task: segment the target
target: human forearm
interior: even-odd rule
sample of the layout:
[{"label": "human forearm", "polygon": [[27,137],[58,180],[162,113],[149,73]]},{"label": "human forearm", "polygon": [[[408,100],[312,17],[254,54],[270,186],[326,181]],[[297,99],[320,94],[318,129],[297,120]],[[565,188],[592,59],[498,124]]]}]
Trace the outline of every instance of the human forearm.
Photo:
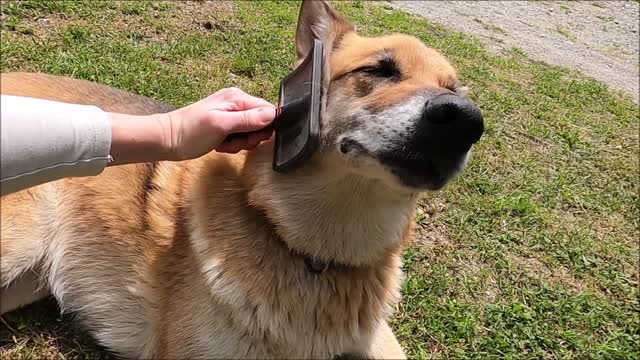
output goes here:
[{"label": "human forearm", "polygon": [[163,143],[171,135],[164,132],[171,130],[163,127],[167,114],[157,114],[146,116],[138,116],[105,112],[94,106],[84,106],[24,97],[2,96],[2,158],[1,181],[2,195],[66,177],[77,177],[97,175],[103,171],[106,166],[165,160],[170,159],[170,144]]},{"label": "human forearm", "polygon": [[110,125],[104,112],[95,106],[85,106],[31,98],[2,95],[0,107],[1,112],[0,121],[2,126],[0,185],[2,195],[65,177],[90,176],[100,174],[108,162],[111,136]]},{"label": "human forearm", "polygon": [[111,151],[112,161],[106,166],[120,165],[133,163],[158,161],[170,159],[170,144],[165,144],[165,139],[169,138],[171,129],[166,126],[168,119],[168,114],[158,114],[143,116],[138,116],[114,113],[106,113],[111,126]]},{"label": "human forearm", "polygon": [[[66,177],[76,177],[98,175],[108,166],[143,162],[188,160],[201,156],[213,150],[225,152],[237,152],[244,149],[251,149],[271,137],[273,130],[265,129],[275,118],[275,107],[262,99],[253,97],[237,89],[223,89],[198,102],[166,114],[139,116],[106,112],[95,106],[86,106],[32,98],[2,95],[2,157],[0,173],[1,194],[3,195]],[[227,141],[227,136],[233,133],[249,133]]]}]

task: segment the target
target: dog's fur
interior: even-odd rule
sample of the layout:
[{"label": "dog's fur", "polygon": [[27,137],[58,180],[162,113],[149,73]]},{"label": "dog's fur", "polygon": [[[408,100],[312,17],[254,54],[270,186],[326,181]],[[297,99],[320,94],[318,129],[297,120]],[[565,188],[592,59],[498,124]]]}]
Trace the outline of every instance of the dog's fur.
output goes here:
[{"label": "dog's fur", "polygon": [[[192,161],[176,163],[166,162],[109,167],[100,176],[56,181],[4,197],[1,204],[1,260],[2,314],[52,293],[64,310],[76,313],[81,324],[106,348],[125,357],[200,358],[323,358],[347,354],[375,358],[401,358],[405,355],[386,322],[399,297],[401,245],[410,237],[415,201],[421,189],[406,187],[374,157],[380,150],[401,144],[409,136],[425,102],[425,92],[453,89],[457,83],[455,71],[445,58],[413,37],[403,35],[369,38],[357,36],[352,26],[323,1],[304,1],[301,9],[296,37],[298,65],[315,37],[324,40],[326,64],[321,149],[310,162],[292,174],[280,175],[271,171],[272,145],[267,143],[250,153],[231,155],[214,153]],[[85,81],[39,74],[2,74],[2,93],[101,106],[105,111],[138,114],[165,112],[172,108],[149,99]],[[326,265],[325,271],[317,271],[310,263]]]}]

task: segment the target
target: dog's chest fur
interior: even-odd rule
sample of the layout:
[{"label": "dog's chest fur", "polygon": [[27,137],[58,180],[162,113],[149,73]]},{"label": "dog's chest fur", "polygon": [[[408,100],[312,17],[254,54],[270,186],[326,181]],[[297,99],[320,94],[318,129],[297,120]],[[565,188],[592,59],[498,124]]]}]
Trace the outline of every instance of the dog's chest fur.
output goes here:
[{"label": "dog's chest fur", "polygon": [[[348,351],[367,338],[379,323],[386,320],[399,296],[400,262],[400,244],[389,248],[381,260],[366,266],[331,266],[321,274],[310,268],[303,257],[291,251],[278,236],[264,214],[248,205],[247,188],[238,174],[238,164],[243,164],[244,156],[222,158],[215,156],[181,165],[127,166],[107,170],[102,176],[110,186],[100,186],[95,179],[75,179],[60,183],[49,197],[57,220],[44,230],[52,237],[42,262],[49,275],[49,285],[63,307],[76,313],[95,338],[109,349],[131,357],[210,358],[214,357],[265,358],[324,358]],[[55,224],[75,224],[61,227]]]},{"label": "dog's chest fur", "polygon": [[182,349],[181,353],[174,356],[219,356],[293,358],[326,358],[353,348],[370,334],[380,322],[385,321],[399,295],[398,286],[400,274],[399,246],[392,247],[378,263],[359,267],[332,265],[324,272],[314,271],[301,255],[291,251],[275,232],[263,213],[247,205],[247,189],[243,186],[233,163],[218,159],[215,167],[205,166],[207,175],[200,173],[186,181],[190,187],[181,218],[174,233],[178,235],[174,241],[186,241],[170,255],[174,263],[159,272],[163,278],[156,282],[165,284],[164,298],[168,303],[164,311],[175,322],[163,324],[164,333],[172,334],[161,342],[160,351],[171,353],[172,349]]}]

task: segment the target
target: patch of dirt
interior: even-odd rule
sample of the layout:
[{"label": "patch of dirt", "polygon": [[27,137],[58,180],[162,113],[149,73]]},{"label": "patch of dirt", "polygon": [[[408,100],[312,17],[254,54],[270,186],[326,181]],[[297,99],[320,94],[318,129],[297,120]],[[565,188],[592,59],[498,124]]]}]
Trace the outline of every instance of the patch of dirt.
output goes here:
[{"label": "patch of dirt", "polygon": [[172,32],[177,31],[191,31],[195,30],[210,31],[215,30],[219,31],[234,30],[238,30],[233,24],[234,17],[235,19],[233,2],[229,1],[178,1],[176,2],[169,2],[172,8],[168,11],[155,11],[154,16],[165,17],[170,21],[170,28]]},{"label": "patch of dirt", "polygon": [[408,1],[390,0],[391,5],[423,17],[429,20],[478,37],[483,40],[491,51],[499,54],[514,47],[521,49],[532,59],[575,69],[631,96],[635,102],[639,103],[639,25],[640,3],[633,1],[464,1]]},{"label": "patch of dirt", "polygon": [[453,245],[447,234],[446,226],[436,219],[445,208],[444,201],[437,199],[430,200],[424,200],[416,210],[416,223],[414,230],[413,242],[422,249],[427,251],[432,250],[437,247],[442,248],[448,248]]},{"label": "patch of dirt", "polygon": [[[501,294],[501,290],[495,277],[493,269],[476,256],[470,256],[463,261],[459,262],[455,276],[465,279],[469,279],[473,281],[478,281],[477,287],[477,291],[462,296],[462,299],[477,305],[485,305],[494,303]],[[484,315],[484,308],[479,309],[481,315]]]},{"label": "patch of dirt", "polygon": [[[450,256],[457,250],[455,242],[448,234],[447,227],[441,219],[447,206],[443,198],[437,194],[433,194],[428,198],[423,198],[419,206],[416,211],[416,223],[414,230],[413,243],[421,249],[430,258],[435,258],[445,256]],[[455,273],[464,278],[480,278],[483,266],[478,259],[468,259],[456,265]],[[474,302],[492,303],[500,292],[496,280],[490,274],[484,281],[484,286],[485,290],[483,294],[474,294]]]},{"label": "patch of dirt", "polygon": [[[130,31],[133,37],[141,37],[137,40],[146,40],[158,42],[167,41],[178,33],[198,31],[205,33],[213,31],[221,32],[234,31],[241,31],[240,27],[234,23],[233,5],[232,1],[178,1],[170,2],[153,3],[150,7],[139,13],[126,13],[127,2],[116,2],[114,8],[100,9],[102,20],[106,22],[108,28],[119,32]],[[22,17],[17,25],[6,24],[6,15],[2,15],[1,22],[11,36],[33,36],[38,39],[45,39],[53,33],[68,25],[94,27],[95,19],[90,20],[74,15],[59,13],[52,13],[44,16],[39,16],[31,18]]]},{"label": "patch of dirt", "polygon": [[536,276],[551,284],[560,285],[563,287],[573,289],[577,291],[585,291],[587,290],[598,293],[597,287],[592,287],[575,278],[569,269],[561,266],[553,269],[550,268],[537,258],[527,257],[523,257],[511,254],[507,254],[509,261],[523,271]]}]

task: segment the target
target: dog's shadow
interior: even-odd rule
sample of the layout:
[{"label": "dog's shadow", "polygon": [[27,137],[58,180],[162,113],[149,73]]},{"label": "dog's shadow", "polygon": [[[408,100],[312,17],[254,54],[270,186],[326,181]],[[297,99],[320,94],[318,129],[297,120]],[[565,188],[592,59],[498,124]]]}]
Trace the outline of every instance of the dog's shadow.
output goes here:
[{"label": "dog's shadow", "polygon": [[31,359],[52,358],[75,359],[114,359],[109,353],[94,342],[89,334],[82,331],[73,320],[72,315],[61,315],[57,302],[51,297],[27,306],[19,310],[3,315],[0,324],[0,358]]}]

